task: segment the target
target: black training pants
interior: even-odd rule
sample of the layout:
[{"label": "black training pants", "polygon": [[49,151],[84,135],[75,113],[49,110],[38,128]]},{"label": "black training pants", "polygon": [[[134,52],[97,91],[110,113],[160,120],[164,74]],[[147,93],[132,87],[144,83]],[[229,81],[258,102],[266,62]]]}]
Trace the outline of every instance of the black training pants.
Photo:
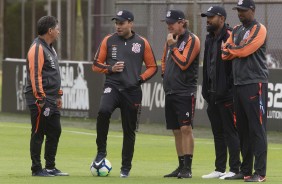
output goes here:
[{"label": "black training pants", "polygon": [[104,88],[104,92],[101,98],[99,110],[97,120],[97,139],[96,137],[97,151],[100,152],[106,152],[107,141],[107,137],[109,128],[110,119],[111,115],[116,108],[120,108],[121,114],[123,133],[122,163],[122,170],[130,170],[132,166],[132,160],[134,151],[135,139],[135,133],[137,126],[137,114],[141,107],[142,93],[141,88],[119,91],[115,87],[105,84]]},{"label": "black training pants", "polygon": [[218,103],[216,103],[215,96],[212,92],[210,95],[210,101],[208,104],[207,112],[211,125],[214,138],[215,153],[216,157],[215,162],[215,170],[221,172],[226,172],[227,153],[227,149],[229,154],[229,164],[231,172],[238,173],[241,165],[240,158],[240,145],[238,133],[236,128],[234,124],[233,115],[233,102],[229,101]]},{"label": "black training pants", "polygon": [[45,106],[41,109],[37,104],[29,105],[29,107],[31,118],[31,123],[32,127],[31,131],[30,148],[30,152],[32,163],[31,169],[33,173],[38,171],[42,169],[41,160],[41,150],[44,139],[44,135],[46,136],[45,143],[45,152],[44,157],[46,162],[45,167],[52,170],[55,166],[55,158],[57,151],[58,144],[61,133],[60,113],[55,104],[51,104],[46,102]]},{"label": "black training pants", "polygon": [[267,83],[257,83],[255,84],[251,84],[245,85],[235,86],[235,104],[236,120],[240,138],[241,148],[243,160],[242,165],[242,171],[245,176],[252,174],[253,162],[253,157],[255,157],[254,168],[255,172],[261,176],[265,176],[266,172],[267,150],[266,124],[267,122],[267,99],[268,101]]}]

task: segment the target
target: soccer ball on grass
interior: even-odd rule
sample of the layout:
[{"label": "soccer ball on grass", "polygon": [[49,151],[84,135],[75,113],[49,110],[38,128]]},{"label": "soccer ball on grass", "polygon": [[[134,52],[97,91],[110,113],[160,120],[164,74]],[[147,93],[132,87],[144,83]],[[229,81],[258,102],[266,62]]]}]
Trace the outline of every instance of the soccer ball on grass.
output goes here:
[{"label": "soccer ball on grass", "polygon": [[111,170],[112,170],[112,168],[111,164],[109,160],[105,158],[102,162],[98,168],[95,168],[93,162],[91,163],[90,170],[93,176],[100,176],[104,177],[109,175]]}]

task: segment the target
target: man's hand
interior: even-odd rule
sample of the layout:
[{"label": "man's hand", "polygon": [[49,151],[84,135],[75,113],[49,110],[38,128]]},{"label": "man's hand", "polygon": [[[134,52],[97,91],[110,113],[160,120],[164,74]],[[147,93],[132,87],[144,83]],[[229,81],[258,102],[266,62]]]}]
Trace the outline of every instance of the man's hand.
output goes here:
[{"label": "man's hand", "polygon": [[122,72],[125,66],[124,63],[124,61],[118,61],[112,66],[112,70],[115,74],[115,72]]},{"label": "man's hand", "polygon": [[170,46],[177,43],[178,39],[178,35],[175,36],[175,39],[172,33],[169,33],[167,36],[167,42],[168,46]]},{"label": "man's hand", "polygon": [[62,101],[61,97],[56,99],[57,108],[60,109],[62,108]]}]

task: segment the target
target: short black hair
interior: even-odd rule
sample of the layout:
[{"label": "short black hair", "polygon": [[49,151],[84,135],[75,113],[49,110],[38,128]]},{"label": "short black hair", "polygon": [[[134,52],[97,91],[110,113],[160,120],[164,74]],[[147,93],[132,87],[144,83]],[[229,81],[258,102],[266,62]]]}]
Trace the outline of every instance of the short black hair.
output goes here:
[{"label": "short black hair", "polygon": [[52,16],[44,16],[40,18],[37,23],[37,31],[38,35],[42,35],[41,36],[47,33],[50,27],[51,28],[55,28],[58,23],[58,21],[56,17]]}]

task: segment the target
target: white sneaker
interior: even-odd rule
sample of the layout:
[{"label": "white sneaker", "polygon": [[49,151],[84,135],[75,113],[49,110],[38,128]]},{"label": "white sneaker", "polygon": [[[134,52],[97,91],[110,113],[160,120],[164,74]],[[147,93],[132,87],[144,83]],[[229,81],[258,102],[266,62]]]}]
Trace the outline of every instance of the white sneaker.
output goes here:
[{"label": "white sneaker", "polygon": [[223,173],[218,171],[214,171],[209,174],[205,175],[204,175],[201,177],[205,179],[218,178],[225,175],[226,173],[225,172]]},{"label": "white sneaker", "polygon": [[219,178],[220,179],[225,179],[227,177],[232,177],[237,174],[233,172],[229,172]]}]

